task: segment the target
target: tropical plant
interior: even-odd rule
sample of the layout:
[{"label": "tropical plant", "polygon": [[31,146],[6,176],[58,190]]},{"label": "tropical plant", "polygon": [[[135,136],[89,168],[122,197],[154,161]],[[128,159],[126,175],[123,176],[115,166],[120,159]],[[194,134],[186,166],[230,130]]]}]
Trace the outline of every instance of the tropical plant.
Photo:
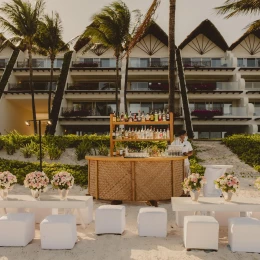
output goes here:
[{"label": "tropical plant", "polygon": [[32,81],[33,77],[32,60],[32,50],[36,33],[39,28],[39,22],[42,16],[44,8],[44,0],[37,0],[33,6],[29,1],[17,0],[11,0],[10,3],[5,2],[0,9],[1,13],[7,17],[0,15],[0,22],[1,26],[9,32],[13,36],[10,41],[18,43],[22,48],[26,48],[28,50],[29,66],[29,72],[30,70],[29,79],[29,83],[32,99],[32,113],[34,125],[34,133],[37,134],[36,107],[35,109],[34,91]]},{"label": "tropical plant", "polygon": [[48,103],[48,113],[50,119],[51,105],[51,96],[52,92],[53,78],[54,62],[59,52],[68,51],[69,49],[68,44],[65,44],[62,39],[62,33],[63,29],[61,20],[59,15],[56,11],[53,16],[45,15],[43,21],[40,21],[39,26],[38,33],[36,34],[35,41],[36,46],[35,51],[40,54],[49,57],[51,62],[51,71],[49,88]]},{"label": "tropical plant", "polygon": [[[258,15],[260,11],[260,1],[256,0],[226,0],[224,4],[224,5],[214,8],[217,10],[218,14],[225,15],[226,15],[225,18],[228,19],[234,16],[236,16],[242,14],[246,15],[247,14],[254,14]],[[258,19],[247,26],[248,30],[248,32],[254,31],[260,29],[260,19]]]}]

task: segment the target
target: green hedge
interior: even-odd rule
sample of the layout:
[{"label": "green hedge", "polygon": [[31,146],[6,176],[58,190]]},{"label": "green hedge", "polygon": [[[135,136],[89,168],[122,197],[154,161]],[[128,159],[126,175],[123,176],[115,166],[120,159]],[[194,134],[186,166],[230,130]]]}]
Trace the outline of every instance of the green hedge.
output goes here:
[{"label": "green hedge", "polygon": [[240,134],[236,134],[238,135],[234,135],[227,137],[223,139],[223,143],[234,153],[243,161],[248,164],[252,166],[257,170],[259,171],[260,169],[260,135],[256,134],[252,135]]},{"label": "green hedge", "polygon": [[[88,167],[87,165],[83,166],[74,165],[52,164],[43,163],[43,170],[51,180],[53,175],[58,172],[62,171],[66,171],[71,173],[74,176],[75,180],[75,184],[79,185],[83,187],[87,185],[88,183]],[[39,163],[31,163],[12,160],[0,159],[0,172],[5,171],[9,171],[15,175],[16,175],[19,184],[23,185],[23,182],[25,178],[26,174],[31,173],[29,172],[37,171],[39,168]]]}]

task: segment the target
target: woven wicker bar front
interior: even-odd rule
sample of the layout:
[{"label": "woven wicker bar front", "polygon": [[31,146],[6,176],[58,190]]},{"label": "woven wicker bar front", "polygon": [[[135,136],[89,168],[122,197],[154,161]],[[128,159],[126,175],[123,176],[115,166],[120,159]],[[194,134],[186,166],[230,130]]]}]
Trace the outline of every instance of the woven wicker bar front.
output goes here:
[{"label": "woven wicker bar front", "polygon": [[182,193],[182,184],[184,173],[184,159],[188,157],[161,157],[139,158],[107,157],[94,157],[87,156],[88,164],[88,187],[90,195],[91,195],[97,199],[112,200],[135,201],[160,200],[166,200],[172,197],[179,197]]}]

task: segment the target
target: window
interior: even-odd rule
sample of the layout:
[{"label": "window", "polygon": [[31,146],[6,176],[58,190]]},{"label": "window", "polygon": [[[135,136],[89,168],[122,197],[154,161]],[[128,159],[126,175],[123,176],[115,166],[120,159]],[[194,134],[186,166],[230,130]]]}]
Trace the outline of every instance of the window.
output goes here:
[{"label": "window", "polygon": [[63,59],[62,58],[58,58],[57,60],[56,58],[56,68],[61,68],[63,63]]},{"label": "window", "polygon": [[256,67],[256,62],[255,58],[248,58],[247,61],[247,67]]},{"label": "window", "polygon": [[96,111],[95,115],[100,116],[108,116],[113,113],[116,109],[116,107],[115,103],[101,102],[96,102],[96,107],[95,111]]},{"label": "window", "polygon": [[154,113],[156,109],[157,113],[160,109],[162,111],[167,109],[168,107],[168,103],[156,102],[141,102],[139,103],[130,103],[130,107],[129,111],[131,111],[133,113],[138,113],[138,111],[144,111],[144,113],[149,113],[153,110]]},{"label": "window", "polygon": [[140,62],[139,58],[130,58],[129,63],[129,67],[134,67],[132,68],[139,67],[140,63],[138,62]]},{"label": "window", "polygon": [[245,66],[244,61],[244,59],[243,58],[239,58],[237,59],[238,67],[244,67]]},{"label": "window", "polygon": [[202,58],[201,66],[202,65],[204,67],[211,67],[211,59],[209,58]]},{"label": "window", "polygon": [[140,67],[146,68],[144,67],[149,67],[149,58],[140,58]]},{"label": "window", "polygon": [[211,63],[212,67],[221,67],[221,59],[219,58],[212,58]]},{"label": "window", "polygon": [[131,82],[130,87],[131,90],[148,90],[148,82]]},{"label": "window", "polygon": [[182,60],[183,62],[183,66],[186,67],[190,67],[191,65],[191,58],[183,58]]},{"label": "window", "polygon": [[160,67],[160,58],[151,58],[151,65],[149,66],[154,67]]}]

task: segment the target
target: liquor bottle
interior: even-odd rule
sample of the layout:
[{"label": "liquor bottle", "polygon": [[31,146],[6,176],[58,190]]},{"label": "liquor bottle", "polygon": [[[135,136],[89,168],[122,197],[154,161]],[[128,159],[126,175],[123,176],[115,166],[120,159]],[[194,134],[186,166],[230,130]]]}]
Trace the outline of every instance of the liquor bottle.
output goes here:
[{"label": "liquor bottle", "polygon": [[145,115],[143,110],[141,117],[141,121],[144,122],[145,122]]},{"label": "liquor bottle", "polygon": [[161,110],[159,110],[158,117],[158,121],[162,121],[162,115]]},{"label": "liquor bottle", "polygon": [[116,134],[115,130],[113,130],[112,135],[112,139],[116,139]]},{"label": "liquor bottle", "polygon": [[140,128],[137,132],[137,139],[143,139],[141,137],[141,133]]},{"label": "liquor bottle", "polygon": [[166,121],[166,115],[164,110],[163,109],[162,117],[162,121]]},{"label": "liquor bottle", "polygon": [[116,147],[114,145],[113,152],[113,156],[116,157]]},{"label": "liquor bottle", "polygon": [[117,122],[121,122],[120,121],[119,111],[116,119]]},{"label": "liquor bottle", "polygon": [[155,139],[159,139],[159,130],[157,128],[155,135]]},{"label": "liquor bottle", "polygon": [[169,139],[170,137],[170,132],[168,127],[166,133],[166,138]]},{"label": "liquor bottle", "polygon": [[163,139],[166,139],[167,137],[167,135],[165,130],[164,128],[163,135]]},{"label": "liquor bottle", "polygon": [[122,130],[123,129],[119,128],[118,139],[122,139]]},{"label": "liquor bottle", "polygon": [[131,139],[135,139],[135,135],[134,128],[132,128],[131,137]]},{"label": "liquor bottle", "polygon": [[139,122],[143,121],[142,120],[141,114],[139,109],[137,120]]},{"label": "liquor bottle", "polygon": [[167,110],[166,117],[166,121],[170,121],[170,116],[168,108]]},{"label": "liquor bottle", "polygon": [[123,140],[125,137],[125,132],[124,128],[122,128],[122,131],[121,134]]},{"label": "liquor bottle", "polygon": [[159,139],[162,139],[163,137],[163,133],[161,128],[159,134]]},{"label": "liquor bottle", "polygon": [[125,130],[124,138],[127,139],[129,138],[129,134],[127,130]]},{"label": "liquor bottle", "polygon": [[119,128],[116,128],[115,139],[118,139],[119,134],[118,129]]},{"label": "liquor bottle", "polygon": [[133,122],[133,120],[131,112],[131,110],[128,117],[128,122]]},{"label": "liquor bottle", "polygon": [[137,117],[135,112],[133,120],[135,122],[137,122]]},{"label": "liquor bottle", "polygon": [[127,122],[128,122],[128,116],[126,112],[124,116],[124,121]]},{"label": "liquor bottle", "polygon": [[149,139],[153,139],[153,130],[151,125],[150,128]]},{"label": "liquor bottle", "polygon": [[140,139],[144,139],[144,132],[143,127],[141,128]]},{"label": "liquor bottle", "polygon": [[135,128],[134,135],[135,139],[138,139],[138,133],[137,128]]},{"label": "liquor bottle", "polygon": [[153,139],[156,139],[156,132],[154,127],[153,132]]},{"label": "liquor bottle", "polygon": [[147,134],[148,132],[145,125],[144,134],[144,139],[147,139]]},{"label": "liquor bottle", "polygon": [[124,114],[125,113],[121,112],[120,121],[123,122],[124,122]]},{"label": "liquor bottle", "polygon": [[145,117],[145,121],[149,121],[150,120],[150,116],[148,112]]},{"label": "liquor bottle", "polygon": [[150,116],[150,121],[154,121],[154,116],[153,111],[151,111]]},{"label": "liquor bottle", "polygon": [[114,110],[113,116],[113,120],[111,121],[116,122],[116,114]]},{"label": "liquor bottle", "polygon": [[155,109],[154,120],[154,121],[158,121],[158,114],[156,110]]}]

